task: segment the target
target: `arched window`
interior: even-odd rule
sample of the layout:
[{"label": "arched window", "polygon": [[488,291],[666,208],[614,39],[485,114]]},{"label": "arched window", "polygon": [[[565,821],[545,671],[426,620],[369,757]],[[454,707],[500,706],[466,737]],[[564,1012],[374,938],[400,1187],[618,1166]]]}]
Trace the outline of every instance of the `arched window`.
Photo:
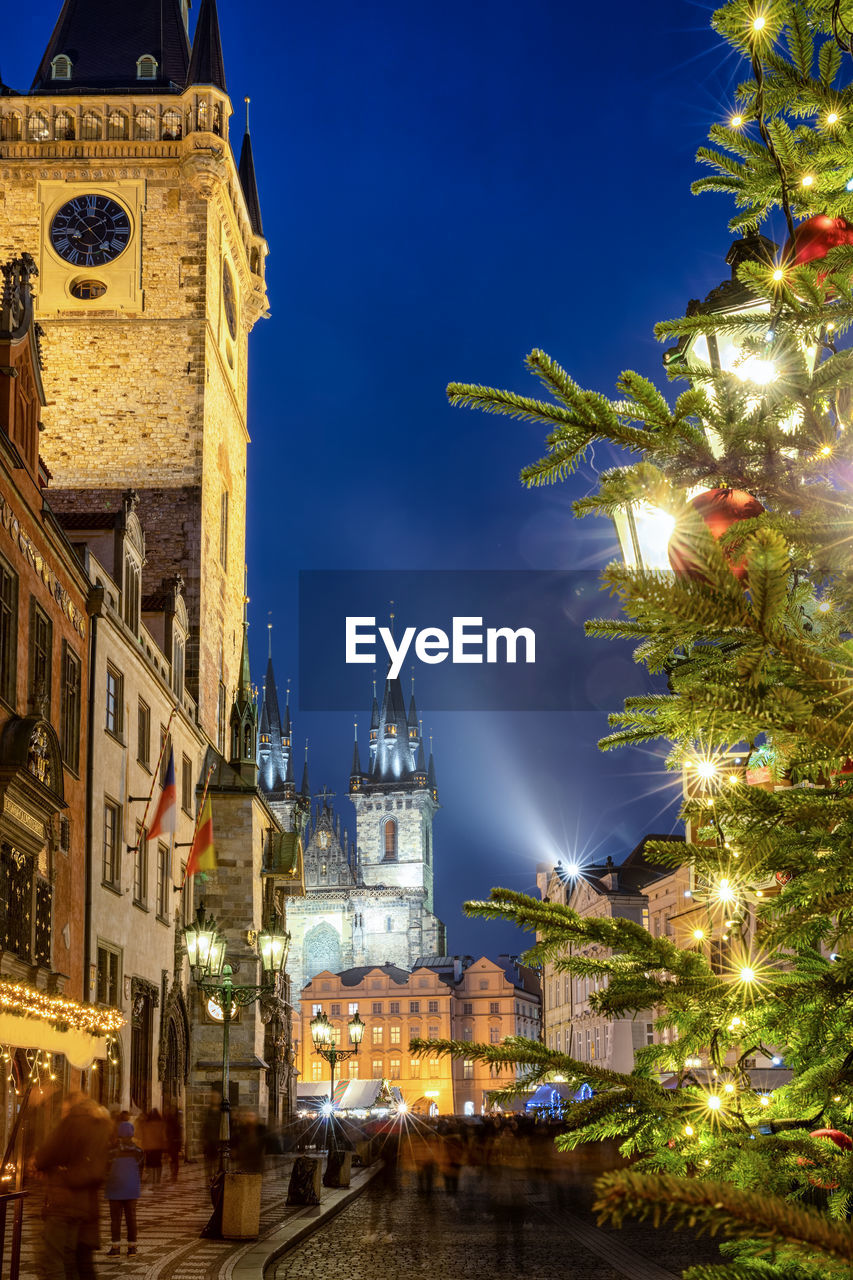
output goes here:
[{"label": "arched window", "polygon": [[135,122],[137,139],[142,140],[153,140],[157,137],[156,130],[156,117],[154,112],[148,108],[137,113]]},{"label": "arched window", "polygon": [[20,141],[22,137],[22,123],[21,116],[17,113],[11,113],[0,120],[0,140],[12,142]]},{"label": "arched window", "polygon": [[75,119],[73,114],[69,112],[58,112],[55,118],[55,140],[73,140],[75,137]]},{"label": "arched window", "polygon": [[102,136],[102,121],[100,115],[93,111],[87,111],[82,117],[80,135],[82,140],[99,140]]},{"label": "arched window", "polygon": [[157,60],[151,55],[143,55],[137,61],[137,78],[140,80],[153,80],[157,78],[158,64]]},{"label": "arched window", "polygon": [[213,105],[212,118],[212,130],[214,134],[221,135],[222,130],[221,109],[220,104],[216,103]]},{"label": "arched window", "polygon": [[198,103],[197,112],[197,127],[199,131],[207,131],[208,127],[208,103],[203,100]]},{"label": "arched window", "polygon": [[33,112],[28,119],[27,127],[28,139],[31,141],[41,141],[46,140],[49,136],[49,126],[47,116],[42,112]]},{"label": "arched window", "polygon": [[170,110],[164,113],[162,121],[162,140],[179,140],[182,136],[182,121],[181,112],[174,110]]},{"label": "arched window", "polygon": [[60,54],[53,58],[51,64],[51,78],[54,80],[71,80],[72,64],[70,58],[64,54]]},{"label": "arched window", "polygon": [[129,138],[128,118],[126,114],[117,110],[110,113],[107,123],[107,138],[110,140],[118,140]]},{"label": "arched window", "polygon": [[384,861],[392,861],[397,859],[397,829],[395,820],[389,818],[384,824]]},{"label": "arched window", "polygon": [[339,934],[330,924],[324,922],[307,931],[303,944],[304,972],[306,981],[311,979],[317,974],[325,970],[335,973],[341,969],[341,942]]},{"label": "arched window", "polygon": [[252,273],[257,275],[260,274],[260,255],[257,248],[253,248],[250,257],[250,269]]}]

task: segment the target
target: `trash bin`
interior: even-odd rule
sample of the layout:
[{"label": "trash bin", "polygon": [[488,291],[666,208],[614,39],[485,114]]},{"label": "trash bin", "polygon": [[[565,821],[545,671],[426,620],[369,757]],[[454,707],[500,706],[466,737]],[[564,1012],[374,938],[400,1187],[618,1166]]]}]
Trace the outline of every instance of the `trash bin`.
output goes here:
[{"label": "trash bin", "polygon": [[247,1239],[258,1238],[260,1223],[262,1175],[258,1173],[226,1173],[224,1182],[222,1216],[222,1237],[228,1239]]}]

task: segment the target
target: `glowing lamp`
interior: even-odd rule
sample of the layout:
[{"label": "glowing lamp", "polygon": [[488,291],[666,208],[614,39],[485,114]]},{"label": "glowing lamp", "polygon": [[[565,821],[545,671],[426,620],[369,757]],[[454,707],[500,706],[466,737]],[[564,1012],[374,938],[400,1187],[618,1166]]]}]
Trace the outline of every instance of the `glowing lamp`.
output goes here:
[{"label": "glowing lamp", "polygon": [[270,979],[282,973],[290,945],[290,934],[280,926],[277,915],[274,915],[269,926],[261,931],[258,936],[258,946],[265,978]]},{"label": "glowing lamp", "polygon": [[362,1040],[365,1028],[365,1025],[356,1012],[348,1025],[349,1038],[352,1044],[358,1048]]},{"label": "glowing lamp", "polygon": [[828,125],[833,125],[838,122],[839,117],[838,112],[832,111],[827,114],[826,121]]},{"label": "glowing lamp", "polygon": [[205,917],[204,903],[197,908],[195,922],[185,927],[184,934],[188,958],[194,981],[198,982],[221,975],[225,958],[226,946],[225,940],[219,933],[216,923],[212,917]]},{"label": "glowing lamp", "polygon": [[329,1046],[332,1042],[334,1037],[333,1029],[326,1014],[321,1011],[310,1020],[310,1030],[314,1046],[318,1051]]},{"label": "glowing lamp", "polygon": [[622,510],[615,512],[613,516],[623,561],[628,568],[651,571],[670,569],[668,554],[668,543],[675,526],[675,518],[669,513],[646,502],[637,502]]}]

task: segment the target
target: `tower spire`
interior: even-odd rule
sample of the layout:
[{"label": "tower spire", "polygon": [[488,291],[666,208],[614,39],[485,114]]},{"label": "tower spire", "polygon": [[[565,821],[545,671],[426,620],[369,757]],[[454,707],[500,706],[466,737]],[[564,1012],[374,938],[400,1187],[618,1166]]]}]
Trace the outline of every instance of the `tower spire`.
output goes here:
[{"label": "tower spire", "polygon": [[310,804],[311,794],[308,769],[308,751],[309,745],[307,737],[305,743],[305,758],[301,789],[301,794]]},{"label": "tower spire", "polygon": [[259,196],[258,192],[249,124],[249,109],[250,99],[248,95],[244,100],[246,104],[246,126],[243,138],[238,168],[241,185],[245,198],[251,226],[255,236],[264,237]]},{"label": "tower spire", "polygon": [[186,81],[188,85],[212,85],[227,94],[225,74],[216,0],[202,0],[193,40],[189,67]]},{"label": "tower spire", "polygon": [[251,683],[248,638],[249,623],[248,619],[247,568],[244,577],[244,609],[242,646],[237,689],[230,716],[231,736],[231,766],[239,772],[244,779],[253,785],[257,785],[257,761],[256,750],[258,738],[258,711]]}]

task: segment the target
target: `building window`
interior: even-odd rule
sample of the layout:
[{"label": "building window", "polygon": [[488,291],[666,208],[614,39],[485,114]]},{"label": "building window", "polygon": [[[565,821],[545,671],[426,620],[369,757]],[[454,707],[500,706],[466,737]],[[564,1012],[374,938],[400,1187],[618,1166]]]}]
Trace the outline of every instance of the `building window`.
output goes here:
[{"label": "building window", "polygon": [[374,1058],[372,1061],[372,1075],[373,1079],[381,1079],[383,1075],[383,1060],[380,1058]]},{"label": "building window", "polygon": [[80,659],[64,640],[62,650],[62,666],[60,728],[62,755],[67,766],[76,773],[79,768],[81,700],[81,674],[82,668]]},{"label": "building window", "polygon": [[180,112],[172,110],[164,113],[162,120],[162,131],[161,135],[163,140],[179,140],[182,136],[182,120]]},{"label": "building window", "polygon": [[358,1002],[349,1002],[348,1009],[348,1013],[351,1018],[358,1014],[359,1010],[359,1006]]},{"label": "building window", "polygon": [[114,1007],[118,1007],[119,979],[119,967],[120,955],[117,950],[103,945],[99,945],[97,955],[97,1003]]},{"label": "building window", "polygon": [[154,80],[157,76],[158,64],[157,59],[150,55],[144,55],[137,59],[137,79],[142,80]]},{"label": "building window", "polygon": [[167,731],[166,726],[160,725],[160,761],[159,778],[161,787],[165,786],[172,746],[171,736]]},{"label": "building window", "polygon": [[421,1034],[421,1030],[420,1026],[414,1025],[410,1027],[410,1040],[419,1039]]},{"label": "building window", "polygon": [[320,1082],[322,1078],[322,1063],[318,1061],[314,1061],[312,1064],[312,1078],[314,1082]]},{"label": "building window", "polygon": [[51,622],[47,615],[33,600],[31,610],[30,649],[30,699],[31,707],[49,718],[50,714],[52,628]]},{"label": "building window", "polygon": [[46,141],[49,137],[49,125],[47,116],[43,112],[37,111],[29,115],[27,123],[27,132],[29,141]]},{"label": "building window", "polygon": [[192,811],[192,763],[189,757],[183,754],[182,759],[181,782],[181,802],[183,810],[191,815]]},{"label": "building window", "polygon": [[141,568],[138,562],[133,556],[125,555],[124,562],[123,620],[135,635],[138,635],[140,622],[141,588]]},{"label": "building window", "polygon": [[462,1040],[468,1042],[473,1041],[473,1032],[471,1026],[467,1025],[462,1028]]},{"label": "building window", "polygon": [[155,140],[157,136],[157,123],[155,113],[150,108],[137,112],[135,120],[135,131],[137,139],[148,141]]},{"label": "building window", "polygon": [[141,825],[136,823],[136,841],[134,853],[134,878],[133,899],[135,904],[139,906],[145,906],[147,901],[148,857],[148,842],[147,833]]},{"label": "building window", "polygon": [[463,1015],[472,1016],[473,1014],[473,1002],[463,1002],[463,1010],[462,1008]]},{"label": "building window", "polygon": [[348,1061],[348,1073],[350,1079],[358,1079],[358,1060],[354,1057]]},{"label": "building window", "polygon": [[22,117],[17,113],[11,113],[0,119],[0,141],[13,142],[21,141],[22,136]]},{"label": "building window", "polygon": [[400,1025],[392,1025],[390,1028],[390,1045],[401,1045],[401,1029]]},{"label": "building window", "polygon": [[500,1014],[500,1002],[496,1001],[492,1001],[489,1006],[489,1010],[490,1014],[495,1015]]},{"label": "building window", "polygon": [[321,1003],[317,1003],[312,1005],[312,1017],[323,1013],[323,1007]]},{"label": "building window", "polygon": [[82,115],[80,135],[82,140],[100,140],[102,135],[102,123],[101,116],[93,111],[88,111]]},{"label": "building window", "polygon": [[416,1079],[420,1078],[421,1068],[421,1060],[418,1058],[412,1058],[409,1063],[410,1071],[410,1076],[412,1079]]},{"label": "building window", "polygon": [[123,140],[129,137],[128,116],[122,112],[117,110],[110,113],[107,120],[107,136],[108,140]]},{"label": "building window", "polygon": [[51,62],[51,78],[54,80],[64,80],[66,81],[71,79],[72,67],[71,59],[65,54],[60,54],[53,58]]},{"label": "building window", "polygon": [[499,1044],[501,1041],[501,1029],[500,1025],[490,1025],[490,1044]]},{"label": "building window", "polygon": [[439,1030],[438,1026],[430,1025],[428,1037],[430,1040],[434,1040],[438,1038],[439,1034]]},{"label": "building window", "polygon": [[116,737],[120,737],[123,729],[123,677],[121,673],[108,663],[106,677],[106,730]]},{"label": "building window", "polygon": [[438,1078],[440,1074],[440,1059],[437,1057],[431,1057],[429,1061],[429,1074],[431,1078]]},{"label": "building window", "polygon": [[474,1075],[474,1059],[467,1058],[463,1060],[463,1079],[472,1079]]},{"label": "building window", "polygon": [[428,1000],[428,1013],[439,1013],[439,1004],[438,1000]]},{"label": "building window", "polygon": [[419,1000],[414,1000],[409,1002],[409,1013],[419,1013]]},{"label": "building window", "polygon": [[112,801],[105,800],[104,807],[104,830],[103,845],[102,878],[104,883],[113,887],[118,887],[120,872],[121,807]]},{"label": "building window", "polygon": [[226,489],[222,491],[220,502],[219,558],[223,570],[228,568],[228,539],[229,507],[229,495]]},{"label": "building window", "polygon": [[68,140],[74,140],[76,121],[74,115],[69,112],[62,111],[57,113],[55,118],[54,133],[55,139],[59,141]]},{"label": "building window", "polygon": [[383,1042],[383,1027],[375,1025],[371,1029],[371,1042],[373,1046],[381,1046]]},{"label": "building window", "polygon": [[397,1058],[391,1058],[389,1064],[389,1079],[397,1080],[401,1078],[401,1059]]},{"label": "building window", "polygon": [[382,1002],[372,1002],[372,1015],[381,1015],[383,1010]]},{"label": "building window", "polygon": [[391,1001],[389,1004],[389,1011],[391,1015],[400,1013],[400,1001]]},{"label": "building window", "polygon": [[138,702],[137,733],[137,759],[147,770],[150,766],[150,740],[151,712],[147,704],[140,698]]},{"label": "building window", "polygon": [[384,824],[384,861],[394,861],[397,857],[397,829],[395,820],[389,818]]},{"label": "building window", "polygon": [[193,892],[193,880],[187,881],[187,863],[182,861],[181,864],[181,885],[183,890],[180,896],[182,917],[181,923],[185,927],[192,923],[194,911]]},{"label": "building window", "polygon": [[341,1012],[341,1004],[332,1002],[330,1012],[331,1016],[340,1016]]},{"label": "building window", "polygon": [[168,922],[170,909],[169,892],[171,885],[169,846],[163,843],[158,843],[157,886],[157,914],[160,919]]}]

